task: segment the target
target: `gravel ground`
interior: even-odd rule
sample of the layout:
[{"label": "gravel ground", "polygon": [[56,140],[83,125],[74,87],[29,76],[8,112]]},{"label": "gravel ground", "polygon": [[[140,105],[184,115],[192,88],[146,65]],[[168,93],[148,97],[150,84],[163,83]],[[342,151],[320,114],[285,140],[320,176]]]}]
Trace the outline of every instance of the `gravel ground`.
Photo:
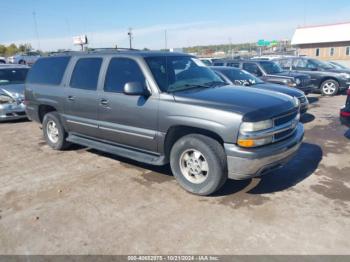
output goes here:
[{"label": "gravel ground", "polygon": [[229,181],[221,191],[210,197],[198,197],[185,192],[177,184],[167,167],[153,167],[78,146],[64,152],[53,151],[45,144],[38,124],[26,121],[0,123],[0,254],[7,254],[209,254],[350,254],[350,148],[349,131],[340,125],[338,120],[339,108],[344,104],[345,96],[327,97],[312,94],[310,112],[303,117],[306,131],[305,141],[297,155],[287,166],[262,178],[243,181]]}]

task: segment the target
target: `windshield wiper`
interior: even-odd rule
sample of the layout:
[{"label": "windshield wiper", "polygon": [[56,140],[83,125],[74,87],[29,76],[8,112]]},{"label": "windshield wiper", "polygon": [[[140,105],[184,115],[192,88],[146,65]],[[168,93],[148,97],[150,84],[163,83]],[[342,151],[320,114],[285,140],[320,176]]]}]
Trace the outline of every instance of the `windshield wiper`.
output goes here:
[{"label": "windshield wiper", "polygon": [[187,84],[185,85],[184,85],[180,88],[176,89],[178,88],[172,89],[168,89],[168,92],[174,92],[187,90],[197,88],[212,88],[209,86],[198,84]]},{"label": "windshield wiper", "polygon": [[229,85],[225,82],[219,81],[213,81],[209,82],[203,84],[209,87],[213,87],[222,86]]}]

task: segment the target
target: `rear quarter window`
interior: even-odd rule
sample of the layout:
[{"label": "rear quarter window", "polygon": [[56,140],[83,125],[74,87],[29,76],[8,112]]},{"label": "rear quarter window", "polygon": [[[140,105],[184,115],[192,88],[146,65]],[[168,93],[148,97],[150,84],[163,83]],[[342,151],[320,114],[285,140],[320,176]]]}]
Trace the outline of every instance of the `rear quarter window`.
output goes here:
[{"label": "rear quarter window", "polygon": [[62,81],[63,76],[70,59],[70,57],[56,57],[44,58],[37,60],[33,67],[29,71],[26,81],[27,83],[36,84],[59,85]]}]

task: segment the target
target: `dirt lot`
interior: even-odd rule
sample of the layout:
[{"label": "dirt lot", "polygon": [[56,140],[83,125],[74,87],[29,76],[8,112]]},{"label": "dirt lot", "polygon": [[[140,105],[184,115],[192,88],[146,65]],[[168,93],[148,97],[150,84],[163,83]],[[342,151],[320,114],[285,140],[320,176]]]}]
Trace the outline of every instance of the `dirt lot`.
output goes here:
[{"label": "dirt lot", "polygon": [[338,123],[338,111],[345,100],[344,96],[329,98],[313,95],[310,99],[312,103],[310,113],[303,118],[306,130],[305,141],[297,156],[284,168],[262,178],[238,182],[230,180],[219,193],[211,197],[199,197],[187,193],[180,188],[171,175],[168,167],[160,168],[144,165],[88,149],[79,147],[63,152],[52,151],[45,143],[38,125],[27,121],[0,123],[0,253],[7,254],[204,254],[350,254],[350,147],[349,132]]}]

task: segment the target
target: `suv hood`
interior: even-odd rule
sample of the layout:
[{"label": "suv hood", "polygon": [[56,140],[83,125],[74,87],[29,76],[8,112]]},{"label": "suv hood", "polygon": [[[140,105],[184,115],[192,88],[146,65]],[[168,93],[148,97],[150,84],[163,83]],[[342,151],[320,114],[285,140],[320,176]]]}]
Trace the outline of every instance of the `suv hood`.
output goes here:
[{"label": "suv hood", "polygon": [[10,85],[0,85],[0,94],[4,94],[10,96],[16,100],[19,99],[23,99],[24,97],[24,84],[14,84]]},{"label": "suv hood", "polygon": [[228,86],[222,87],[202,89],[201,88],[184,91],[181,91],[174,93],[175,102],[215,108],[220,110],[231,111],[242,115],[244,121],[252,121],[252,122],[264,120],[284,114],[295,109],[296,105],[294,101],[290,96],[279,93],[269,91],[250,87]]}]

